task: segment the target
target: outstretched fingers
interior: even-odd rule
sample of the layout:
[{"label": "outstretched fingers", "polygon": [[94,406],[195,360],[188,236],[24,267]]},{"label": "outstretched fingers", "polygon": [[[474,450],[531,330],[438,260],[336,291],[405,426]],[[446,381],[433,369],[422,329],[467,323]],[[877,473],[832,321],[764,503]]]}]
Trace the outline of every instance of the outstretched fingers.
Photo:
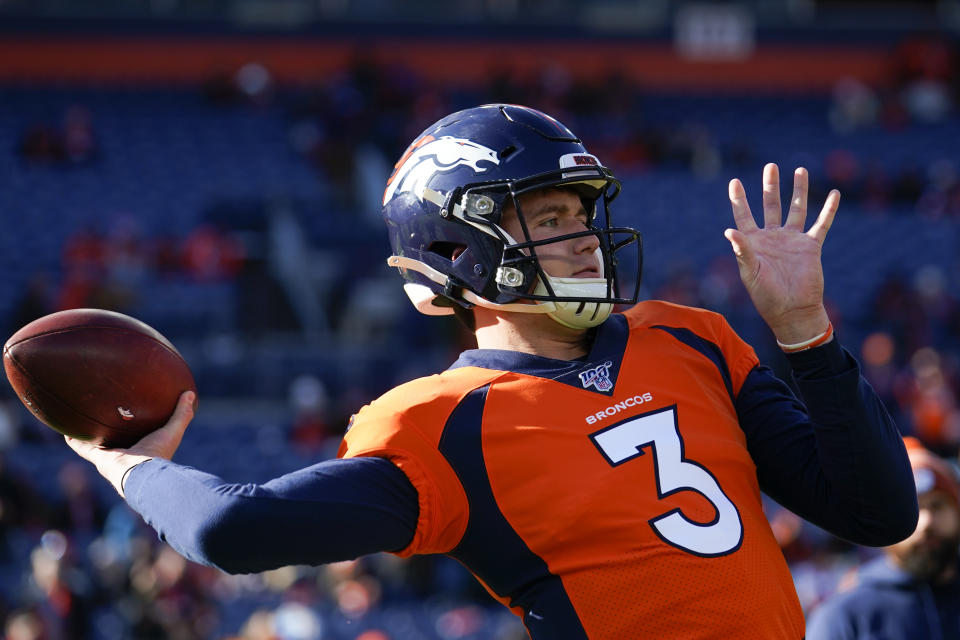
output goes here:
[{"label": "outstretched fingers", "polygon": [[822,245],[832,224],[839,206],[840,198],[840,192],[834,188],[828,195],[823,207],[816,220],[807,233],[810,236],[814,238]]},{"label": "outstretched fingers", "polygon": [[806,218],[808,198],[808,186],[809,178],[808,173],[805,168],[800,167],[795,170],[794,177],[793,194],[791,198],[790,206],[787,219],[784,226],[802,232],[804,228]]},{"label": "outstretched fingers", "polygon": [[737,228],[744,233],[756,230],[758,228],[749,206],[744,188],[739,179],[734,179],[730,181],[728,188],[728,193],[731,203],[734,220]]},{"label": "outstretched fingers", "polygon": [[765,228],[770,228],[779,227],[781,223],[781,208],[780,189],[779,170],[777,165],[773,163],[769,163],[764,166],[762,179],[764,222]]}]

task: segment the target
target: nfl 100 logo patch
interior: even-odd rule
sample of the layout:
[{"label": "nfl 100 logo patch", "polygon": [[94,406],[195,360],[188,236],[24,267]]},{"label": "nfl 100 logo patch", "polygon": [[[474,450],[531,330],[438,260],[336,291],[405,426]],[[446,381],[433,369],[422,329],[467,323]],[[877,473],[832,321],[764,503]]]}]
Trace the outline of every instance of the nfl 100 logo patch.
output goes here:
[{"label": "nfl 100 logo patch", "polygon": [[613,388],[613,383],[610,377],[610,369],[612,365],[612,361],[607,362],[579,373],[579,378],[584,389],[594,386],[598,391],[607,392]]}]

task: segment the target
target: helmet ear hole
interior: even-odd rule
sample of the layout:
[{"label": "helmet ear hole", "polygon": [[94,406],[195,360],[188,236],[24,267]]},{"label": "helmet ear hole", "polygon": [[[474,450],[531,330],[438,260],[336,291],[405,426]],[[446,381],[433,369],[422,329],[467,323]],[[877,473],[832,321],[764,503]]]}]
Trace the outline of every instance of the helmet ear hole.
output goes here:
[{"label": "helmet ear hole", "polygon": [[427,251],[433,253],[453,262],[468,248],[463,244],[441,241],[436,241],[427,246]]}]

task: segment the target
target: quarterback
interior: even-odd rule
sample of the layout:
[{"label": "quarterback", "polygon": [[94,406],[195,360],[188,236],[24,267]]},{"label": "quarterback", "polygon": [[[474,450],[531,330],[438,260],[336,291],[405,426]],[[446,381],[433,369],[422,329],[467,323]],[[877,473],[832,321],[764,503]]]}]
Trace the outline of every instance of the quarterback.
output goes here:
[{"label": "quarterback", "polygon": [[236,485],[170,461],[192,416],[193,394],[185,393],[168,425],[126,450],[105,450],[71,439],[70,445],[97,468],[160,535],[187,558],[234,572],[253,572],[288,564],[317,564],[384,550],[398,554],[448,554],[463,563],[494,597],[520,617],[533,640],[656,638],[804,638],[804,618],[787,565],[762,510],[761,491],[816,525],[857,544],[884,546],[909,536],[919,515],[910,465],[897,428],[834,331],[824,307],[820,250],[839,205],[839,192],[831,192],[815,221],[806,230],[808,173],[797,168],[786,218],[781,213],[778,167],[768,164],[763,171],[763,226],[757,226],[739,179],[729,184],[735,227],[726,231],[751,300],[787,354],[802,400],[772,374],[719,314],[653,300],[637,302],[642,262],[640,235],[634,228],[614,225],[611,206],[621,187],[615,177],[564,124],[535,109],[500,103],[459,111],[432,125],[410,145],[387,183],[382,205],[397,267],[413,305],[427,315],[455,314],[473,330],[478,343],[442,373],[403,384],[356,412],[337,457],[260,485]]}]

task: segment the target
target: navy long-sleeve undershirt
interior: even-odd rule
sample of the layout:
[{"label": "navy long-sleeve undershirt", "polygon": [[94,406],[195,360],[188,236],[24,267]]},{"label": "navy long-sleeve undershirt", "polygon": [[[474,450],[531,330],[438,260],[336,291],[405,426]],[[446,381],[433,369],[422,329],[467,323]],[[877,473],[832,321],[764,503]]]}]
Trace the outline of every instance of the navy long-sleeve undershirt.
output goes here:
[{"label": "navy long-sleeve undershirt", "polygon": [[213,475],[160,459],[152,459],[131,469],[124,486],[127,502],[176,550],[192,561],[217,567],[229,573],[251,573],[293,564],[319,564],[350,559],[374,552],[402,550],[413,539],[419,512],[417,493],[405,474],[389,461],[379,458],[330,459],[259,485],[227,483]]},{"label": "navy long-sleeve undershirt", "polygon": [[[413,538],[419,511],[417,492],[403,472],[384,458],[355,458],[323,462],[260,485],[227,483],[213,475],[163,460],[151,460],[132,469],[124,485],[128,503],[172,546],[189,559],[234,573],[254,572],[289,564],[318,564],[404,548]],[[860,372],[855,360],[835,342],[788,357],[805,405],[766,367],[756,367],[747,377],[736,399],[736,407],[763,491],[804,518],[848,540],[864,545],[885,545],[906,537],[916,527],[917,505],[912,476],[897,428]]]},{"label": "navy long-sleeve undershirt", "polygon": [[768,369],[759,365],[749,374],[736,399],[736,406],[762,490],[794,513],[844,539],[862,545],[885,546],[905,538],[915,529],[918,515],[916,491],[902,438],[895,424],[869,383],[861,376],[857,361],[834,340],[822,347],[787,356],[793,370],[793,376],[805,404],[801,404],[786,385]]}]

